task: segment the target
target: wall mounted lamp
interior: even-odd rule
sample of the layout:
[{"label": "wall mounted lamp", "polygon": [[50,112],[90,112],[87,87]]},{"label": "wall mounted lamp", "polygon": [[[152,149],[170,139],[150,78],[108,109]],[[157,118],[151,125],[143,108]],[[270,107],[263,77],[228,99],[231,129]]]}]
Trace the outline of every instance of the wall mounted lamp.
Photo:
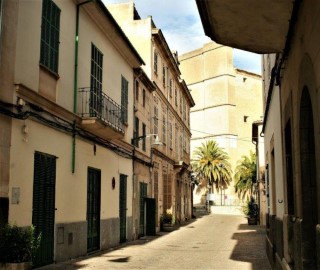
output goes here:
[{"label": "wall mounted lamp", "polygon": [[151,137],[153,136],[155,138],[153,143],[151,144],[154,145],[163,145],[159,139],[159,138],[158,134],[149,134],[145,135],[134,138],[131,139],[131,144],[133,144],[134,146],[135,142],[137,142],[145,138]]}]

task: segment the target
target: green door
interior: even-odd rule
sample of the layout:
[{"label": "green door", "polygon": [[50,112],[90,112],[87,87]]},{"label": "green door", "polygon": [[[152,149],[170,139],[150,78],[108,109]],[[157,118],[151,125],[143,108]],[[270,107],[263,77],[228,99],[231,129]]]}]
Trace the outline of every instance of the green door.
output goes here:
[{"label": "green door", "polygon": [[90,252],[97,250],[99,250],[100,246],[100,205],[101,183],[101,174],[100,170],[95,169],[91,168],[88,168],[88,172],[87,195],[87,251]]},{"label": "green door", "polygon": [[145,200],[144,200],[147,196],[147,184],[145,183],[141,183],[140,181],[140,214],[139,231],[139,237],[144,236],[145,234]]},{"label": "green door", "polygon": [[34,171],[33,194],[33,200],[32,223],[35,228],[35,233],[37,237],[41,233],[41,241],[40,246],[35,255],[33,261],[33,266],[38,267],[53,263],[54,249],[54,240],[55,206],[55,193],[56,171],[56,157],[54,156],[38,152],[35,152],[34,157]]},{"label": "green door", "polygon": [[125,242],[126,240],[126,226],[127,198],[127,176],[121,174],[120,177],[120,189],[119,204],[119,208],[120,228],[120,243]]},{"label": "green door", "polygon": [[156,200],[153,198],[145,198],[146,208],[146,235],[156,235]]}]

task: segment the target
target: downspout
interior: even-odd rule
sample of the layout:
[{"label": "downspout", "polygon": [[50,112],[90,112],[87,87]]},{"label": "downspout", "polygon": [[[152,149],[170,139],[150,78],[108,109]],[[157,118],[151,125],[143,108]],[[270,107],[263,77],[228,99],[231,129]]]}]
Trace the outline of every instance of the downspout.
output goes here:
[{"label": "downspout", "polygon": [[[95,0],[89,0],[87,1],[86,1],[76,5],[76,24],[75,43],[75,56],[74,83],[74,96],[73,113],[76,114],[77,112],[77,99],[78,79],[78,57],[79,37],[79,20],[80,6],[91,2]],[[72,144],[72,173],[76,172],[75,171],[75,160],[76,156],[75,154],[76,142],[76,138],[75,133],[73,133]],[[74,125],[73,129],[75,130],[75,122]]]}]

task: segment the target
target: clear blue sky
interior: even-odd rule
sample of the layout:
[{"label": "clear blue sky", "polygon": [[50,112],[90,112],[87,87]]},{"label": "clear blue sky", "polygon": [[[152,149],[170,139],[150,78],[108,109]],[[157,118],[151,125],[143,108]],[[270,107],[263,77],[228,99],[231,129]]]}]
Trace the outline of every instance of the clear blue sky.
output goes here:
[{"label": "clear blue sky", "polygon": [[[211,41],[204,33],[195,0],[134,0],[135,5],[141,18],[145,18],[149,15],[151,15],[157,27],[161,29],[171,50],[177,50],[180,55],[187,52],[201,47],[206,43]],[[234,52],[234,65],[238,68],[261,74],[261,56],[259,55],[235,49]],[[127,2],[130,0],[103,0],[103,2],[107,4],[112,3]]]}]

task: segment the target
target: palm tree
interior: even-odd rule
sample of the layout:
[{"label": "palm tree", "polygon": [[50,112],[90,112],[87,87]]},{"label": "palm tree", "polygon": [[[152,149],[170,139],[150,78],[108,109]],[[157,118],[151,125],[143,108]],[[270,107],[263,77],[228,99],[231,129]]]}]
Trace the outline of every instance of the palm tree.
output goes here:
[{"label": "palm tree", "polygon": [[232,173],[231,166],[228,160],[229,156],[218,145],[216,141],[210,140],[195,149],[193,153],[192,168],[196,176],[199,180],[199,189],[206,188],[209,184],[209,187],[215,186],[216,190],[218,191],[221,189],[226,189],[230,183],[232,179]]},{"label": "palm tree", "polygon": [[235,182],[235,190],[239,197],[239,198],[244,199],[246,198],[247,200],[252,196],[253,190],[253,185],[256,181],[256,155],[254,152],[250,151],[249,157],[247,156],[242,156],[242,159],[238,161],[238,165],[235,169],[235,176],[234,174]]}]

